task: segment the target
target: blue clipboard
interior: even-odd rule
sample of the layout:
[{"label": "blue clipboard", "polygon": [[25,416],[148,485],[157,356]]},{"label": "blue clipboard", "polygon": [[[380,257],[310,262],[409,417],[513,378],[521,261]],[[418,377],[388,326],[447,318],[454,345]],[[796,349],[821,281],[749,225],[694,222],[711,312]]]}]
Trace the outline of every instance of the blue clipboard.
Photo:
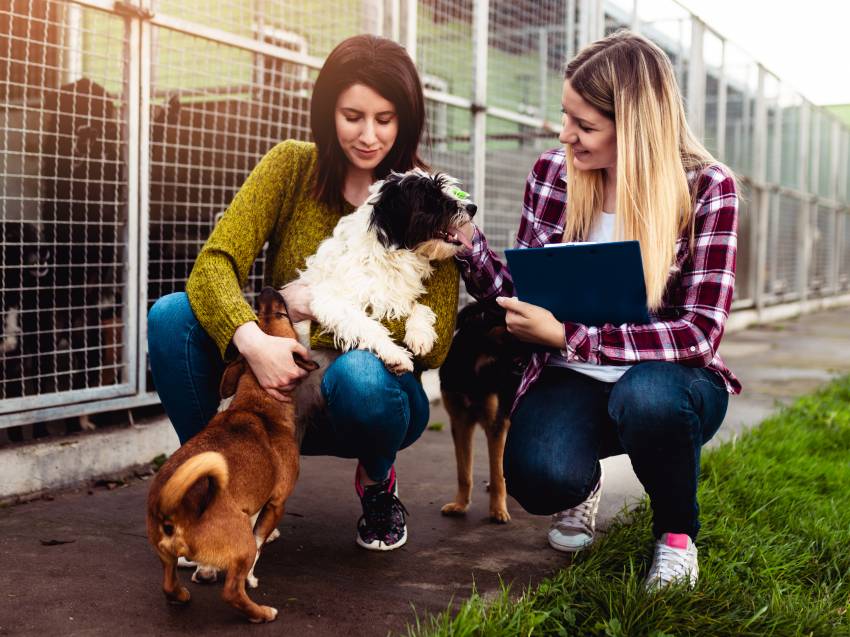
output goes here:
[{"label": "blue clipboard", "polygon": [[600,326],[608,323],[618,325],[626,323],[641,324],[649,322],[640,246],[638,240],[601,243],[580,243],[521,249],[507,249],[505,253],[518,300],[541,306],[551,311],[559,321],[578,323],[591,326]]}]

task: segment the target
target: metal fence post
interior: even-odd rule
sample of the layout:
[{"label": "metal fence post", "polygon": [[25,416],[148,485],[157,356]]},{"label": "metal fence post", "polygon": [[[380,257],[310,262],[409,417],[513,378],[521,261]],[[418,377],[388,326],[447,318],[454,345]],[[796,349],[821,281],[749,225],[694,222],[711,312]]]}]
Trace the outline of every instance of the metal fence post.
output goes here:
[{"label": "metal fence post", "polygon": [[726,60],[726,40],[721,38],[721,61],[719,69],[717,107],[717,131],[716,150],[718,158],[725,162],[726,145],[727,93]]},{"label": "metal fence post", "polygon": [[417,59],[417,0],[402,0],[401,11],[401,23],[402,43],[406,49],[411,59],[416,63]]},{"label": "metal fence post", "polygon": [[123,328],[122,335],[122,366],[132,391],[139,392],[145,375],[144,360],[146,330],[141,328],[142,315],[145,314],[147,291],[144,284],[146,271],[140,268],[140,252],[147,250],[147,233],[142,221],[143,213],[139,203],[142,193],[140,157],[141,141],[140,137],[141,127],[140,114],[143,95],[141,71],[143,61],[142,52],[142,29],[149,26],[140,16],[146,15],[144,10],[149,0],[139,0],[138,16],[130,14],[124,16],[126,33],[124,52],[124,81],[123,92],[126,97],[127,116],[124,120],[126,145],[125,149],[126,183],[126,214],[124,272],[124,288],[125,300],[122,315]]},{"label": "metal fence post", "polygon": [[[489,14],[489,0],[475,0],[473,18],[473,98],[471,108],[471,113],[473,130],[472,141],[473,165],[473,199],[481,206],[485,199],[486,157],[487,93]],[[478,223],[485,228],[485,211],[481,210],[478,217]]]},{"label": "metal fence post", "polygon": [[820,160],[821,150],[821,120],[823,113],[820,108],[811,108],[810,130],[811,154],[809,158],[811,169],[810,181],[807,188],[809,195],[805,209],[805,220],[803,241],[806,247],[806,262],[803,271],[803,279],[806,285],[800,298],[807,300],[810,290],[810,283],[814,245],[815,241],[814,228],[816,224],[820,194],[820,177],[822,168]]},{"label": "metal fence post", "polygon": [[362,23],[362,32],[380,36],[384,35],[384,0],[363,0]]},{"label": "metal fence post", "polygon": [[397,42],[401,42],[401,4],[400,0],[387,0],[384,9],[384,35],[392,39]]},{"label": "metal fence post", "polygon": [[579,0],[578,11],[578,38],[577,47],[579,50],[588,44],[592,40],[591,31],[591,6],[594,0]]},{"label": "metal fence post", "polygon": [[831,137],[833,141],[831,146],[830,161],[830,199],[836,204],[830,206],[830,226],[833,236],[829,238],[832,246],[832,253],[833,257],[827,274],[829,293],[834,294],[838,291],[840,246],[838,234],[838,220],[840,214],[838,204],[840,200],[839,175],[839,170],[842,164],[840,160],[840,153],[843,149],[843,140],[841,127],[837,119],[833,119],[831,127]]},{"label": "metal fence post", "polygon": [[[811,146],[812,111],[809,102],[804,102],[801,111],[800,142],[800,158],[802,167],[800,177],[800,190],[806,195],[801,203],[801,211],[799,225],[799,238],[801,253],[798,265],[798,283],[801,301],[805,300],[808,295],[808,275],[812,249],[811,238],[811,216],[812,198],[810,192],[812,183],[816,183],[817,173],[816,159],[817,153]],[[805,168],[810,166],[812,170],[811,175]]]},{"label": "metal fence post", "polygon": [[[137,347],[138,357],[136,363],[138,378],[138,390],[140,394],[154,391],[154,387],[147,387],[147,326],[149,251],[150,225],[150,172],[151,168],[150,135],[152,101],[151,97],[153,81],[152,73],[154,61],[153,55],[153,44],[154,28],[148,20],[139,23],[138,67],[139,71],[139,97],[130,105],[138,104],[138,133],[136,137],[138,145],[133,152],[138,161],[139,191],[138,196],[131,200],[137,202],[138,210],[137,218],[139,242],[138,258],[139,284],[137,321],[139,326]],[[152,0],[141,0],[143,11],[152,12]]]},{"label": "metal fence post", "polygon": [[755,288],[754,292],[756,307],[760,311],[764,308],[767,283],[767,255],[769,228],[770,193],[766,187],[766,109],[764,89],[766,70],[759,64],[755,114],[753,162],[753,188],[757,194],[757,214],[754,233],[756,254]]},{"label": "metal fence post", "polygon": [[697,18],[692,18],[691,25],[691,39],[690,58],[688,68],[687,97],[687,118],[690,128],[699,139],[703,138],[705,133],[705,86],[706,80],[705,76],[703,44],[704,40],[705,26],[703,22]]},{"label": "metal fence post", "polygon": [[549,47],[548,30],[546,27],[538,29],[539,36],[538,43],[538,54],[539,58],[538,62],[539,84],[539,117],[545,120],[548,106],[548,51]]}]

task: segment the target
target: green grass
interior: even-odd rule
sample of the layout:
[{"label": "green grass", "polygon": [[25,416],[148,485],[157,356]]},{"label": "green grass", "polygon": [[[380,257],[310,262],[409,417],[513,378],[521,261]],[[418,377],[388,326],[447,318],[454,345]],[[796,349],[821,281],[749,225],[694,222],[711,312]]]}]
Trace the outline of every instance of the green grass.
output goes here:
[{"label": "green grass", "polygon": [[579,555],[572,565],[521,596],[505,589],[497,599],[485,601],[476,594],[455,612],[418,620],[408,635],[494,636],[539,635],[643,635],[659,637],[666,635],[777,635],[850,636],[850,376],[816,394],[801,399],[734,442],[704,453],[700,499],[703,527],[698,540],[700,555],[700,580],[695,592],[676,589],[655,595],[644,594],[641,584],[651,557],[650,515],[646,503],[613,525],[592,551]]}]

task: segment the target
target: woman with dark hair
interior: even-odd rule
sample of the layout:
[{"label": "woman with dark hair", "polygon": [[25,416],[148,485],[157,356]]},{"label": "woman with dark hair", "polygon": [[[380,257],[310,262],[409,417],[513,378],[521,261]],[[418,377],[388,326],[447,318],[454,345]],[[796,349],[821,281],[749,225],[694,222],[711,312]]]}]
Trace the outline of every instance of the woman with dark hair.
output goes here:
[{"label": "woman with dark hair", "polygon": [[[307,357],[308,351],[295,340],[269,336],[260,330],[254,312],[241,293],[251,268],[266,243],[265,283],[283,289],[293,322],[311,318],[308,289],[291,284],[321,241],[331,235],[338,221],[367,200],[369,185],[391,172],[425,166],[417,152],[424,125],[424,98],[417,72],[405,49],[390,40],[368,35],[347,38],[330,53],[316,80],[311,103],[313,143],[286,140],[269,151],[246,180],[200,252],[183,293],[170,294],[156,301],[148,317],[148,342],[151,367],[157,391],[182,444],[202,429],[215,413],[219,402],[218,385],[226,361],[241,353],[268,394],[283,401],[305,373],[294,362],[293,355]],[[324,370],[321,388],[331,420],[309,429],[301,446],[304,454],[358,458],[355,484],[364,512],[357,525],[357,544],[371,550],[392,550],[406,543],[405,509],[399,500],[394,463],[397,452],[417,440],[427,424],[430,408],[417,374],[392,375],[379,359],[368,351],[350,350]],[[416,372],[441,365],[450,345],[458,297],[458,267],[450,260],[437,263],[421,301],[435,312],[437,341],[430,353],[415,360]],[[310,339],[312,348],[333,348],[333,338],[314,329]],[[401,320],[385,323],[397,341],[403,339],[404,325]]]}]

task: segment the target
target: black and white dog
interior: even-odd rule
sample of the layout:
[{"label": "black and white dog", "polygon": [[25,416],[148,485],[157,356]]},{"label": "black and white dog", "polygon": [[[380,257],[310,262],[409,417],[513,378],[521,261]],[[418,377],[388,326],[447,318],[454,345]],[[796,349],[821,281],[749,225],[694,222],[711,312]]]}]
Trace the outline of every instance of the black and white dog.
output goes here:
[{"label": "black and white dog", "polygon": [[[413,357],[427,354],[436,342],[435,315],[431,309],[416,300],[425,292],[425,282],[433,272],[432,262],[453,257],[463,245],[471,246],[459,229],[475,215],[476,207],[458,187],[458,181],[445,174],[432,174],[415,169],[402,174],[394,173],[372,186],[367,201],[353,213],[340,220],[331,237],[322,242],[314,255],[308,258],[298,280],[308,285],[312,293],[311,310],[322,328],[333,335],[338,350],[362,349],[374,352],[395,374],[413,370]],[[393,341],[389,332],[380,322],[384,318],[405,320],[404,346]]]}]

